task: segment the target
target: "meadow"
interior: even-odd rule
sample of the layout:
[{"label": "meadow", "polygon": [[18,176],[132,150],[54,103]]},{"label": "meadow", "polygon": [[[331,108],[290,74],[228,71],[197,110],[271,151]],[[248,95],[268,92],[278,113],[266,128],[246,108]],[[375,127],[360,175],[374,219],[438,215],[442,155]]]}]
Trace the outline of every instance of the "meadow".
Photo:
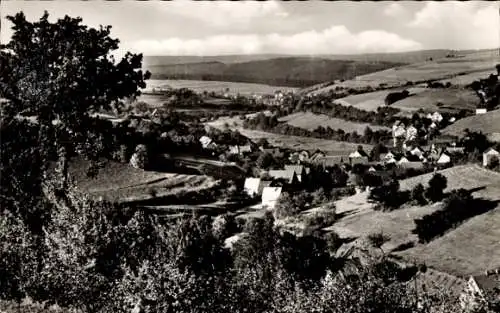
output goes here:
[{"label": "meadow", "polygon": [[472,116],[461,119],[441,131],[445,134],[456,135],[458,136],[463,135],[465,129],[468,129],[472,131],[482,132],[484,134],[491,134],[500,133],[500,110],[495,110],[486,113]]}]

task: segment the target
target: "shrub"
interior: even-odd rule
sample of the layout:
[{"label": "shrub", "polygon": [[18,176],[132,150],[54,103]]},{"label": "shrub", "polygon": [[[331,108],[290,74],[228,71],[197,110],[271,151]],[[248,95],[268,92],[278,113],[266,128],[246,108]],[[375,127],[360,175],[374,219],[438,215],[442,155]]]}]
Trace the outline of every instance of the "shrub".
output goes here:
[{"label": "shrub", "polygon": [[444,190],[446,189],[447,185],[447,181],[446,177],[439,173],[436,173],[431,179],[429,182],[429,186],[426,191],[426,196],[430,201],[435,202],[442,200],[442,199],[444,195]]}]

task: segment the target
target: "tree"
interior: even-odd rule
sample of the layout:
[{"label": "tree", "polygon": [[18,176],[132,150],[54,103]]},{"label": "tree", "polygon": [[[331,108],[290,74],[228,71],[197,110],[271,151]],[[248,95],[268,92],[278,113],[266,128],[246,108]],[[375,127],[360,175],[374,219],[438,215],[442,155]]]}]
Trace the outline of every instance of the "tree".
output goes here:
[{"label": "tree", "polygon": [[411,199],[417,203],[419,205],[425,205],[427,202],[424,195],[425,193],[425,189],[423,185],[419,183],[412,189],[411,195]]},{"label": "tree", "polygon": [[446,189],[447,185],[447,181],[446,177],[439,173],[435,173],[429,182],[429,185],[426,191],[426,197],[433,202],[439,201],[442,200],[444,193],[445,188]]},{"label": "tree", "polygon": [[380,154],[389,152],[388,151],[388,149],[384,144],[380,143],[377,143],[370,152],[370,159],[373,161],[379,161],[380,159]]},{"label": "tree", "polygon": [[[9,100],[4,112],[11,117],[23,113],[35,116],[39,124],[55,131],[44,131],[40,128],[41,137],[60,148],[68,148],[78,136],[86,131],[90,112],[101,110],[120,109],[123,105],[123,99],[138,96],[141,88],[145,87],[145,81],[150,76],[149,72],[143,73],[141,69],[142,55],[128,53],[117,64],[110,53],[118,48],[118,40],[110,37],[110,26],[93,29],[81,24],[82,19],[66,16],[54,23],[49,22],[47,12],[36,22],[29,22],[21,12],[7,18],[13,25],[13,33],[11,41],[0,47],[0,91],[3,97]],[[67,179],[67,171],[61,173],[64,187]]]},{"label": "tree", "polygon": [[257,157],[256,165],[260,168],[264,169],[270,167],[274,161],[274,159],[272,155],[270,153],[266,152],[261,154],[260,154],[258,158]]}]

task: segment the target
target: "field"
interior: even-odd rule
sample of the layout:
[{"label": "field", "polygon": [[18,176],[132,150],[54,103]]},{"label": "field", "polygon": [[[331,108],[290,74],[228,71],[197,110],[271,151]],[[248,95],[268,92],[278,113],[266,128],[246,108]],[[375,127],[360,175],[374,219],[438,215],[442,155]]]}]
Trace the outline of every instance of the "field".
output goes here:
[{"label": "field", "polygon": [[472,131],[480,131],[484,134],[489,134],[500,133],[500,110],[496,110],[485,113],[485,114],[475,115],[459,120],[453,124],[445,128],[442,132],[446,134],[457,135],[462,135],[464,130],[468,128]]},{"label": "field", "polygon": [[[361,94],[348,96],[340,99],[335,100],[335,102],[346,106],[352,106],[362,110],[371,111],[376,111],[378,107],[386,106],[384,101],[387,95],[388,94],[395,91],[401,91],[404,89],[398,89],[396,90],[385,90],[368,93]],[[413,87],[407,89],[410,93],[415,95],[426,92],[426,88],[417,87]]]},{"label": "field", "polygon": [[308,112],[297,112],[279,119],[279,121],[286,122],[290,125],[293,126],[310,130],[313,130],[320,126],[329,127],[336,130],[341,129],[347,132],[356,132],[362,135],[367,127],[369,127],[373,130],[389,130],[389,128],[381,126],[373,125],[366,123],[358,123],[344,120],[337,118],[333,118],[323,114],[316,114]]},{"label": "field", "polygon": [[[414,243],[415,247],[399,252],[392,252],[410,262],[414,261],[423,262],[436,269],[455,275],[464,275],[475,274],[500,266],[500,228],[494,225],[500,225],[500,206],[487,213],[473,217],[455,229],[425,245],[418,244],[416,235],[410,233],[414,228],[414,219],[440,209],[440,203],[422,207],[414,206],[407,206],[391,212],[373,211],[373,204],[367,201],[368,192],[364,192],[335,202],[338,214],[342,215],[340,220],[325,230],[336,231],[341,237],[354,238],[363,237],[376,232],[382,232],[392,237],[382,248],[386,251],[390,251],[402,244]],[[473,189],[484,188],[475,192],[474,196],[492,200],[500,200],[500,173],[493,172],[482,168],[476,165],[463,165],[439,171],[448,179],[448,190],[459,188]],[[409,189],[419,183],[426,185],[433,173],[400,181],[401,189]]]},{"label": "field", "polygon": [[472,53],[460,58],[445,58],[396,67],[385,70],[358,76],[354,79],[345,81],[340,83],[317,90],[315,93],[327,92],[337,86],[342,86],[348,88],[356,88],[368,86],[376,87],[381,84],[386,84],[389,86],[399,86],[409,81],[413,82],[431,80],[431,79],[448,81],[460,75],[469,75],[466,80],[483,74],[495,71],[495,66],[500,60],[497,50],[495,50]]},{"label": "field", "polygon": [[214,186],[215,182],[212,178],[200,175],[189,175],[170,173],[164,173],[152,171],[146,171],[134,168],[127,164],[109,161],[104,162],[95,178],[91,178],[86,175],[90,162],[80,159],[72,162],[70,166],[69,172],[79,189],[95,197],[102,197],[107,200],[116,200],[121,202],[150,199],[151,198],[175,194],[184,191],[190,191],[206,189]]},{"label": "field", "polygon": [[247,83],[215,81],[187,80],[158,80],[152,79],[147,81],[147,86],[146,90],[150,90],[153,88],[169,88],[167,87],[178,89],[183,88],[187,88],[199,93],[204,91],[211,92],[218,92],[227,93],[231,95],[251,95],[255,94],[257,95],[272,94],[276,91],[294,91],[298,88],[286,87],[272,86],[264,84]]},{"label": "field", "polygon": [[[404,111],[415,111],[422,109],[427,112],[433,112],[437,111],[442,112],[457,112],[463,109],[468,110],[474,110],[480,102],[474,91],[466,89],[458,89],[452,88],[450,89],[427,89],[405,99],[398,101],[391,105]],[[437,103],[443,103],[439,107]]]},{"label": "field", "polygon": [[[366,151],[370,151],[373,147],[370,145],[344,142],[306,137],[291,136],[271,133],[262,131],[241,128],[241,121],[238,116],[232,118],[226,117],[206,123],[206,125],[216,128],[223,129],[225,123],[228,123],[230,129],[237,130],[243,135],[254,141],[257,141],[262,138],[267,139],[270,144],[274,146],[283,147],[298,150],[309,150],[313,151],[319,149],[330,155],[343,155],[355,151],[360,144]],[[237,122],[237,126],[234,126],[233,122]]]}]

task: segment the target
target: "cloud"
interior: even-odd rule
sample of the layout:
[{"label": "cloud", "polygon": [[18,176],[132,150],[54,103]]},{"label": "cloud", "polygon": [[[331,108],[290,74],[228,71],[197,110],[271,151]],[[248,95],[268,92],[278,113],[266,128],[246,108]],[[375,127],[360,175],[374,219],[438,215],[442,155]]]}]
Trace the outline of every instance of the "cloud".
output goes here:
[{"label": "cloud", "polygon": [[388,16],[393,17],[399,17],[403,16],[406,12],[406,11],[401,4],[396,2],[392,2],[384,9],[383,13]]},{"label": "cloud", "polygon": [[474,48],[478,49],[499,47],[499,10],[498,5],[494,3],[476,2],[428,2],[421,10],[416,13],[414,17],[408,24],[409,27],[427,32],[441,41],[441,46],[454,49],[461,49]]},{"label": "cloud", "polygon": [[208,55],[231,54],[274,53],[297,54],[345,54],[379,52],[394,52],[416,50],[423,48],[421,44],[413,40],[403,38],[396,34],[380,30],[371,30],[358,33],[352,33],[344,26],[333,26],[321,31],[312,30],[288,35],[273,33],[261,35],[251,34],[239,34],[218,35],[197,39],[170,38],[163,40],[140,40],[133,45],[133,49],[148,55]]},{"label": "cloud", "polygon": [[236,27],[248,25],[249,23],[258,19],[273,18],[286,18],[288,13],[279,1],[240,1],[236,2],[230,1],[195,1],[185,0],[183,1],[174,1],[167,4],[161,3],[158,8],[171,14],[175,14],[189,18],[198,20],[209,25],[217,27]]}]

